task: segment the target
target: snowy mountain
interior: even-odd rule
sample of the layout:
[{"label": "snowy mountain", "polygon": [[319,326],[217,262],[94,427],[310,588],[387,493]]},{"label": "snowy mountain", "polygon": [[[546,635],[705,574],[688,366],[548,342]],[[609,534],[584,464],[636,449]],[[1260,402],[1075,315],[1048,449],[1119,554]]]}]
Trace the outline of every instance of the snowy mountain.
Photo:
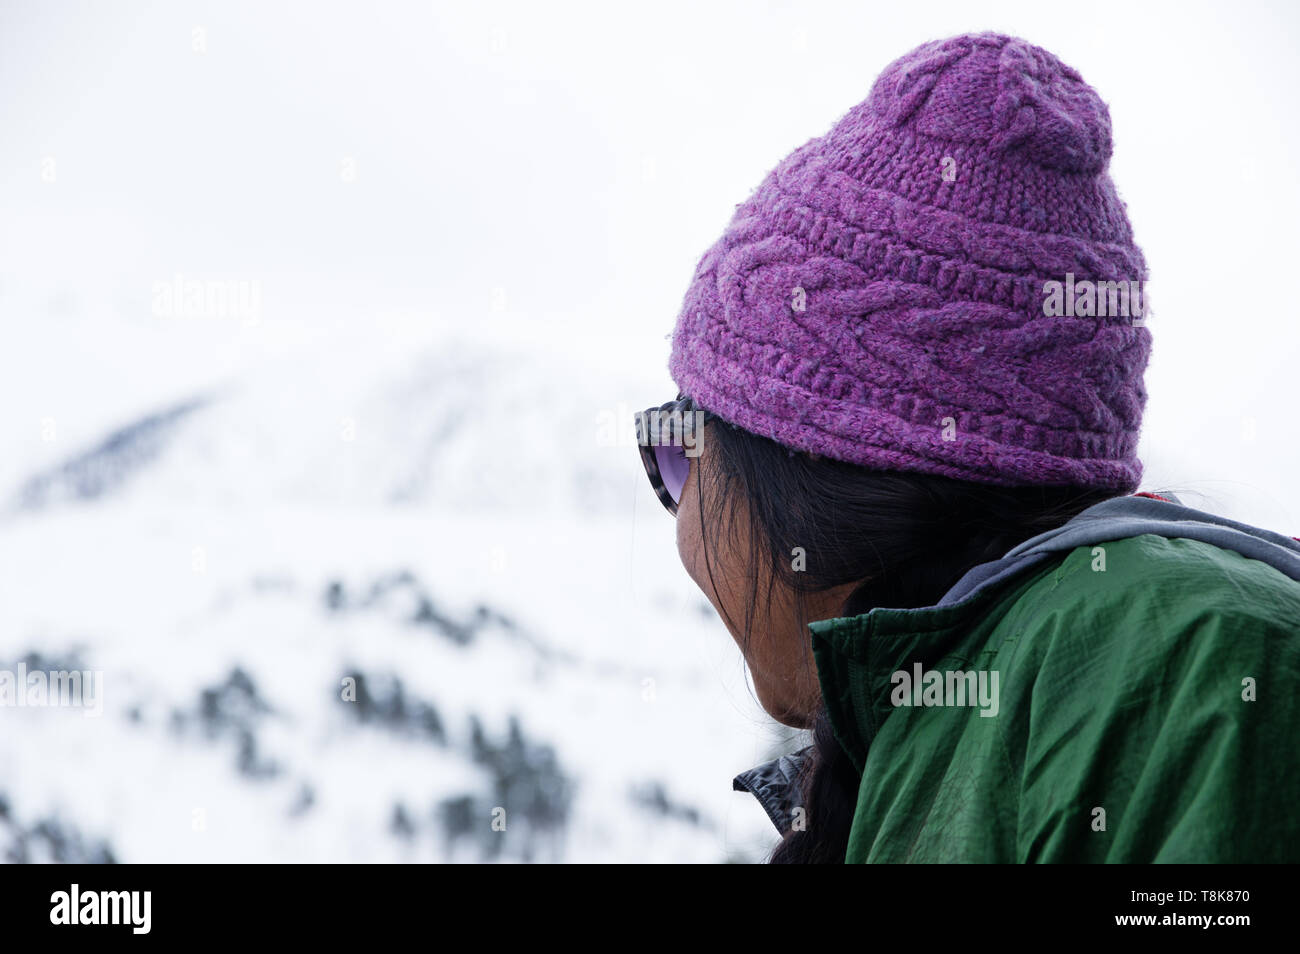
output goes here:
[{"label": "snowy mountain", "polygon": [[756,861],[775,837],[757,802],[730,789],[730,778],[787,741],[754,702],[736,649],[676,560],[672,521],[655,502],[630,441],[609,430],[631,394],[661,401],[651,386],[550,356],[461,341],[426,348],[340,347],[335,341],[165,399],[22,472],[2,496],[0,668],[90,670],[104,674],[102,715],[71,708],[9,708],[0,742],[0,854],[10,860],[219,861],[579,860],[584,861]]}]

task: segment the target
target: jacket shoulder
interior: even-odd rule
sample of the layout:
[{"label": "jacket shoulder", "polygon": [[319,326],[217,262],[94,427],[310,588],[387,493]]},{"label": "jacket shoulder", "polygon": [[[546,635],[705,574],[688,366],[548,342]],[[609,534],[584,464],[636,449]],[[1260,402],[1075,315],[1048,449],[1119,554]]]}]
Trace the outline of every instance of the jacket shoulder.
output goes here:
[{"label": "jacket shoulder", "polygon": [[[1278,836],[1300,837],[1300,826],[1289,809],[1300,786],[1300,763],[1282,767],[1274,756],[1287,748],[1300,708],[1300,584],[1270,565],[1206,542],[1142,535],[1073,550],[1016,603],[998,660],[1008,672],[1002,729],[1014,778],[1019,779],[1018,860],[1167,861],[1265,860],[1279,856]],[[1250,818],[1237,809],[1252,804]]]},{"label": "jacket shoulder", "polygon": [[1300,628],[1300,584],[1269,564],[1213,544],[1187,538],[1141,535],[1074,548],[1018,600],[1013,608],[1025,624],[1034,618],[1052,623],[1057,621],[1051,614],[1067,614],[1073,623],[1064,631],[1079,634],[1093,627],[1102,635],[1118,636],[1130,631],[1116,624],[1142,624],[1144,630],[1158,632],[1176,630],[1179,625],[1216,616],[1235,625],[1295,632]]}]

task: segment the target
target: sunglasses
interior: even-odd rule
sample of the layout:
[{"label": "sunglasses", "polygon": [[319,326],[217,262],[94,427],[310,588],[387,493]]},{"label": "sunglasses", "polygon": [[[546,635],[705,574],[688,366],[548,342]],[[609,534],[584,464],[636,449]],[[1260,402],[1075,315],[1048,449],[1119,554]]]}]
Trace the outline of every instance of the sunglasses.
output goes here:
[{"label": "sunglasses", "polygon": [[702,427],[709,415],[689,398],[679,394],[676,400],[636,413],[637,444],[642,461],[654,491],[669,513],[676,516],[682,491],[689,474],[690,458],[698,455],[701,449]]}]

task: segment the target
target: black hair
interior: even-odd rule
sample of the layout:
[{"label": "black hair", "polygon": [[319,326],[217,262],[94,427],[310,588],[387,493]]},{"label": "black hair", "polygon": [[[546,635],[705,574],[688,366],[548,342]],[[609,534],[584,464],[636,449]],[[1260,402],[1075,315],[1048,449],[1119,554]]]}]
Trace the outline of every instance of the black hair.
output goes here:
[{"label": "black hair", "polygon": [[[778,584],[794,594],[797,622],[804,639],[808,639],[807,596],[856,583],[838,616],[857,616],[876,606],[906,608],[932,605],[974,565],[999,558],[1021,541],[1061,525],[1080,511],[1123,492],[1112,489],[1045,485],[1003,486],[915,472],[878,470],[794,450],[709,415],[697,484],[706,569],[711,580],[710,541],[718,527],[733,540],[748,538],[752,588],[742,624],[737,626],[724,606],[721,614],[745,642],[750,639],[755,619],[769,607]],[[786,833],[769,860],[773,863],[843,863],[861,778],[834,737],[823,706],[812,721],[812,749],[799,779],[805,816],[803,828]],[[797,568],[796,548],[802,549],[804,564]],[[738,521],[748,521],[740,537]]]}]

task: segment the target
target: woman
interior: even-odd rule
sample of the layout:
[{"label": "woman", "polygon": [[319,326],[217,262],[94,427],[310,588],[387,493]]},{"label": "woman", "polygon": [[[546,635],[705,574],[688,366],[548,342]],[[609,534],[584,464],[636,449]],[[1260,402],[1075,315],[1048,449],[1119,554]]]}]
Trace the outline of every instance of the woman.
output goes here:
[{"label": "woman", "polygon": [[1108,109],[1079,75],[1048,52],[1006,35],[978,34],[925,44],[887,67],[864,102],[782,161],[738,209],[723,236],[701,259],[677,323],[670,362],[679,400],[639,416],[641,452],[654,487],[676,520],[680,557],[743,651],[761,704],[780,723],[813,731],[810,747],[739,775],[733,785],[755,793],[783,835],[773,862],[997,861],[1294,861],[1300,859],[1300,757],[1300,542],[1184,506],[1171,494],[1135,494],[1143,468],[1136,455],[1150,342],[1140,294],[1147,269],[1107,170],[1111,149]]}]

